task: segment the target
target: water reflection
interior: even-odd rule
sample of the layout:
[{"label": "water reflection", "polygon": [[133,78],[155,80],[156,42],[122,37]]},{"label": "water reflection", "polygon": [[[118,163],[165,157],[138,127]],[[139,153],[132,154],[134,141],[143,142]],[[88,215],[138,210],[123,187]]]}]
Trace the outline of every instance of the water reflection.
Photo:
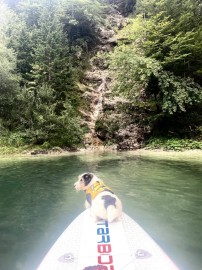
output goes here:
[{"label": "water reflection", "polygon": [[75,155],[64,157],[21,159],[3,160],[0,165],[0,254],[1,270],[34,270],[48,249],[68,224],[83,210],[84,194],[75,192],[72,186],[79,174],[89,170],[98,174],[119,196],[123,202],[125,212],[138,221],[155,239],[167,252],[182,270],[201,270],[202,235],[201,231],[202,219],[201,201],[202,177],[201,162],[191,159],[186,160],[140,156],[129,153],[89,154]]}]

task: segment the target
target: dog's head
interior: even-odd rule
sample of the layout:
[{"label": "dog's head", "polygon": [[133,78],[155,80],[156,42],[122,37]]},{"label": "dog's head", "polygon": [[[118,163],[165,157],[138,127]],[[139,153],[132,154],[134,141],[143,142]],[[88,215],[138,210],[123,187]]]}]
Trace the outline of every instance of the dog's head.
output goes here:
[{"label": "dog's head", "polygon": [[79,174],[78,180],[79,181],[75,182],[74,186],[77,191],[84,190],[85,190],[95,183],[97,180],[98,182],[98,178],[92,173],[86,172],[88,173],[84,173],[80,175]]}]

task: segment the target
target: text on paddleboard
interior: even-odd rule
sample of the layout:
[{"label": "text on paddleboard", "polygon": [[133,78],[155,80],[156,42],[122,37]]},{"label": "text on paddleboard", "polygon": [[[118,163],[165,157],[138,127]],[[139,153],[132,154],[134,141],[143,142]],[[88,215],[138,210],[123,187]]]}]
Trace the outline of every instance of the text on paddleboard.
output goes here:
[{"label": "text on paddleboard", "polygon": [[[97,234],[98,238],[97,244],[98,260],[98,264],[104,265],[106,270],[114,270],[113,261],[113,257],[111,253],[112,251],[110,240],[110,235],[109,231],[108,222],[106,221],[102,221],[104,222],[97,223]],[[109,265],[109,269],[108,267]]]}]

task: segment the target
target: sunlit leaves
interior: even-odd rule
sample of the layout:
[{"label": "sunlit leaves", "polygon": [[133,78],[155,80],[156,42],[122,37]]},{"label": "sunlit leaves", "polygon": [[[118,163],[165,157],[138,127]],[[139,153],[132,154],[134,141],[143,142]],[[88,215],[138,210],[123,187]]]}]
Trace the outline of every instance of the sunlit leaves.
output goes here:
[{"label": "sunlit leaves", "polygon": [[17,90],[18,86],[18,77],[16,73],[16,55],[14,51],[10,48],[8,48],[9,38],[6,34],[7,27],[6,29],[7,24],[9,24],[13,13],[2,3],[0,3],[0,100],[5,99],[6,96],[8,102],[10,94],[11,98],[16,90]]},{"label": "sunlit leaves", "polygon": [[110,68],[113,74],[115,81],[115,91],[131,96],[138,97],[140,90],[146,87],[147,85],[152,71],[157,71],[161,69],[161,67],[158,62],[151,58],[145,58],[145,56],[137,54],[136,48],[132,45],[129,46],[123,45],[113,51],[115,52],[111,56],[111,61]]},{"label": "sunlit leaves", "polygon": [[122,45],[114,51],[114,52],[111,56],[111,63],[110,68],[114,78],[114,90],[119,93],[124,95],[131,99],[137,105],[142,96],[142,90],[149,88],[150,77],[153,76],[157,79],[157,86],[159,90],[156,89],[156,93],[151,92],[151,88],[147,90],[149,100],[144,102],[146,107],[150,102],[150,100],[155,99],[156,104],[161,108],[162,112],[170,114],[181,111],[186,111],[186,106],[195,104],[202,101],[202,88],[190,78],[182,78],[175,75],[171,72],[164,70],[162,65],[158,61],[153,58],[146,57],[137,53],[136,48],[132,45]]},{"label": "sunlit leaves", "polygon": [[[157,106],[163,113],[172,114],[176,112],[184,112],[188,106],[202,102],[202,87],[200,86],[201,80],[202,61],[201,54],[202,43],[201,29],[200,25],[195,25],[196,19],[192,14],[199,14],[199,10],[196,6],[193,0],[188,0],[183,3],[181,1],[173,0],[168,2],[167,0],[156,1],[138,0],[137,10],[140,14],[130,21],[128,25],[118,33],[119,43],[119,47],[115,49],[111,56],[111,63],[110,67],[114,78],[114,90],[127,96],[137,104],[141,98],[143,91],[147,96],[147,100],[144,100],[146,106],[154,100]],[[193,2],[189,10],[187,4]],[[155,80],[155,85],[151,82]]]}]

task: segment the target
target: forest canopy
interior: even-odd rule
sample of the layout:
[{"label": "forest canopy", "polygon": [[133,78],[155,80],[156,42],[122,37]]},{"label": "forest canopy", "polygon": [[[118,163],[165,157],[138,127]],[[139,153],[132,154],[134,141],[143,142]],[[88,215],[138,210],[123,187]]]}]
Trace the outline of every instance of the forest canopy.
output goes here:
[{"label": "forest canopy", "polygon": [[0,37],[0,54],[1,58],[0,69],[0,76],[1,80],[0,84],[0,134],[4,144],[9,137],[11,142],[16,140],[18,144],[28,143],[41,144],[45,142],[52,145],[69,145],[78,144],[81,140],[81,132],[79,124],[79,117],[78,109],[80,102],[79,90],[77,85],[85,67],[81,59],[84,59],[96,40],[96,25],[101,18],[103,11],[103,7],[99,1],[83,0],[74,1],[68,0],[38,0],[34,1],[28,0],[20,1],[0,1],[0,16],[1,20]]},{"label": "forest canopy", "polygon": [[202,105],[202,5],[200,0],[78,0],[0,0],[0,145],[12,145],[19,146],[23,145],[68,146],[79,145],[83,140],[84,131],[80,125],[82,116],[79,111],[83,101],[79,85],[89,64],[89,60],[100,41],[100,27],[107,27],[106,12],[111,7],[124,16],[128,16],[127,25],[121,29],[116,28],[117,43],[112,52],[106,55],[113,80],[113,90],[116,94],[128,98],[135,107],[147,116],[141,124],[149,123],[153,131],[163,129],[166,133],[176,131],[177,127],[185,130],[184,135],[189,128],[189,136],[197,136],[201,139],[202,127],[201,111]]},{"label": "forest canopy", "polygon": [[[149,118],[155,124],[162,121],[166,122],[165,119],[173,119],[179,116],[183,116],[182,120],[190,116],[190,112],[195,114],[197,110],[201,113],[202,91],[202,6],[201,1],[193,0],[168,0],[155,1],[153,0],[137,0],[136,13],[127,26],[118,33],[119,44],[111,55],[111,61],[110,68],[115,79],[114,86],[115,91],[128,97],[138,106],[146,108],[153,114],[153,118]],[[196,126],[196,122],[202,120],[198,114],[198,120],[190,119],[189,125]],[[200,126],[197,130],[200,134]]]}]

